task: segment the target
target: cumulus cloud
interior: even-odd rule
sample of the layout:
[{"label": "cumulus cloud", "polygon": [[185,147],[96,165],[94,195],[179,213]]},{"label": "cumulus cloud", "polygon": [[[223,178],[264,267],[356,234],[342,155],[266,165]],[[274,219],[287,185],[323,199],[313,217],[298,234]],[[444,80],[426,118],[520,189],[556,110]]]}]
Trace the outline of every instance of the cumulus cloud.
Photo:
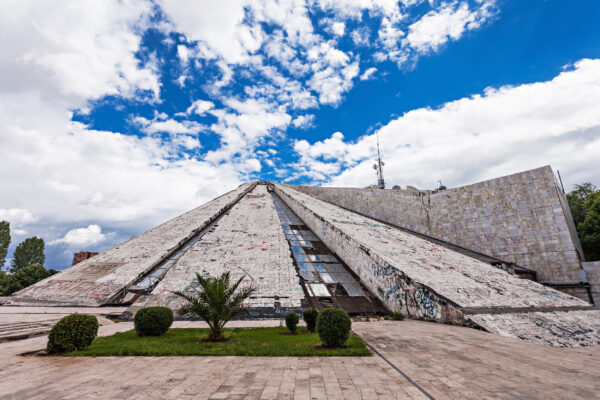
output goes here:
[{"label": "cumulus cloud", "polygon": [[298,167],[305,176],[337,186],[365,186],[374,182],[372,165],[376,152],[375,134],[378,133],[386,166],[384,172],[388,184],[414,185],[424,188],[433,188],[439,178],[451,186],[467,184],[549,164],[560,171],[566,182],[600,181],[600,97],[600,60],[582,60],[550,81],[488,89],[484,93],[446,103],[439,108],[422,108],[408,112],[369,135],[364,136],[355,142],[344,141],[340,133],[333,134],[331,138],[311,144],[305,141],[297,141],[295,148],[301,158]]},{"label": "cumulus cloud", "polygon": [[[373,78],[376,67],[365,64],[391,59],[400,64],[425,53],[437,50],[445,41],[454,40],[485,22],[491,12],[482,11],[490,1],[477,1],[465,11],[462,3],[429,3],[429,9],[418,1],[360,0],[283,0],[229,0],[211,3],[188,0],[140,0],[91,2],[11,0],[0,3],[0,36],[6,39],[0,57],[0,196],[4,210],[23,209],[37,218],[14,228],[20,232],[42,230],[49,242],[64,243],[69,233],[96,226],[120,232],[136,233],[224,192],[261,171],[261,161],[287,180],[293,175],[289,168],[279,168],[268,155],[256,156],[259,145],[278,146],[288,127],[307,128],[315,123],[311,109],[339,105],[358,79]],[[182,90],[197,83],[198,69],[206,73],[200,97],[190,92],[191,106],[172,115],[134,111],[122,132],[98,129],[73,121],[73,113],[93,116],[94,107],[108,98],[148,107],[165,104],[160,81],[176,83]],[[317,144],[299,141],[296,149],[308,153],[299,163],[300,171],[321,180],[338,175],[344,165],[354,167],[360,159],[358,143],[348,143],[339,132]],[[166,35],[164,42],[177,55],[176,66],[167,66],[161,51],[144,47],[142,39],[150,26],[157,27]],[[205,151],[197,137],[200,132],[217,135],[219,143]],[[320,29],[314,18],[320,11],[328,16],[330,29]],[[344,154],[329,156],[325,147],[331,145],[346,149]],[[372,30],[357,23],[368,13],[373,26]],[[334,163],[332,158],[350,155],[348,164]],[[119,233],[100,242],[106,246],[118,239]],[[363,56],[362,51],[380,51],[380,57]],[[435,16],[441,29],[436,33],[430,29]],[[244,90],[236,93],[231,87],[242,82]],[[357,44],[355,50],[340,46],[345,42]],[[359,63],[367,69],[360,75]]]},{"label": "cumulus cloud", "polygon": [[102,233],[101,226],[93,224],[85,228],[72,229],[66,233],[64,237],[50,242],[49,245],[65,244],[71,247],[91,246],[100,243],[105,240],[107,235]]},{"label": "cumulus cloud", "polygon": [[433,10],[408,27],[409,32],[406,38],[406,43],[414,49],[420,52],[436,51],[439,47],[450,39],[455,40],[459,39],[465,31],[478,28],[482,22],[491,16],[493,2],[488,1],[484,1],[480,7],[472,11],[466,2],[458,3],[449,3],[444,5],[439,9]]},{"label": "cumulus cloud", "polygon": [[193,102],[191,106],[186,109],[186,112],[189,116],[189,114],[193,114],[202,115],[213,108],[214,108],[214,103],[210,101],[202,100],[197,100]]},{"label": "cumulus cloud", "polygon": [[[81,217],[100,226],[118,226],[123,235],[138,233],[233,188],[245,179],[244,169],[238,169],[235,161],[218,166],[181,153],[177,141],[166,141],[159,137],[127,135],[117,132],[94,130],[83,124],[72,121],[72,110],[89,108],[89,100],[108,95],[124,97],[152,103],[161,91],[152,56],[145,63],[138,58],[142,34],[147,26],[153,3],[142,1],[108,1],[86,3],[30,1],[4,2],[0,3],[0,36],[14,39],[6,41],[0,54],[0,174],[0,195],[4,215],[18,221],[27,228],[14,227],[43,237],[49,242],[63,238],[65,228],[79,229]],[[108,245],[124,237],[118,235],[102,243]],[[165,119],[161,114],[156,121]]]},{"label": "cumulus cloud", "polygon": [[140,90],[149,92],[153,97],[158,97],[160,90],[154,59],[141,65],[135,54],[139,49],[141,39],[138,32],[148,26],[152,3],[144,1],[73,2],[65,0],[52,1],[6,1],[0,7],[0,36],[9,40],[4,41],[0,55],[0,62],[3,67],[0,82],[3,91],[25,91],[29,88],[39,88],[47,93],[86,99],[95,99],[107,94],[129,96]]},{"label": "cumulus cloud", "polygon": [[362,75],[360,76],[360,80],[363,81],[368,80],[372,77],[375,72],[377,72],[377,68],[373,67],[371,67],[364,71]]},{"label": "cumulus cloud", "polygon": [[292,121],[292,125],[297,128],[306,129],[312,126],[316,117],[313,115],[301,115],[297,117]]}]

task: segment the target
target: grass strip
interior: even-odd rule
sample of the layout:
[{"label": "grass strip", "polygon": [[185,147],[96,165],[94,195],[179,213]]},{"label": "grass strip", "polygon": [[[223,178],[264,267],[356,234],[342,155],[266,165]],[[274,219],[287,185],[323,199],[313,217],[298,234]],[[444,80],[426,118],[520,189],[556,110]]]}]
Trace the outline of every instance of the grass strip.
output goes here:
[{"label": "grass strip", "polygon": [[120,333],[105,337],[97,337],[88,349],[67,353],[68,356],[370,356],[371,352],[358,336],[351,334],[344,348],[332,349],[320,348],[321,342],[317,333],[308,333],[305,328],[299,326],[297,335],[285,335],[287,329],[283,327],[259,328],[225,328],[225,335],[229,341],[214,343],[202,341],[208,337],[208,329],[197,328],[171,329],[161,337],[138,337],[134,330]]}]

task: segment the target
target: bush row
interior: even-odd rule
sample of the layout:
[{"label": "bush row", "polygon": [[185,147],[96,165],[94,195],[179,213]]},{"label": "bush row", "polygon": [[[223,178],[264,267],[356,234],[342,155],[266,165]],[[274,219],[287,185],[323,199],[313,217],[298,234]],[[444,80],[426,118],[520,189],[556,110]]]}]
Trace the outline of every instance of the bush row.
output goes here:
[{"label": "bush row", "polygon": [[[313,332],[317,331],[320,339],[325,347],[339,347],[345,344],[349,336],[351,326],[351,322],[350,318],[346,312],[340,309],[334,308],[328,308],[324,309],[320,312],[313,307],[304,311],[303,316],[309,332]],[[293,312],[286,315],[286,326],[292,333],[296,332],[299,316]]]}]

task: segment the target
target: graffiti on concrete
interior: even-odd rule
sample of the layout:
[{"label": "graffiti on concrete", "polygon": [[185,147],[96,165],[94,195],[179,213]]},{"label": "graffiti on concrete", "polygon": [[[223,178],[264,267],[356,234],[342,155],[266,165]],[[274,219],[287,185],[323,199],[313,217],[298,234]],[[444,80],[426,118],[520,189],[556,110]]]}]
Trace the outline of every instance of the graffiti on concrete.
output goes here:
[{"label": "graffiti on concrete", "polygon": [[406,291],[406,300],[407,310],[413,310],[415,316],[419,318],[436,319],[439,314],[439,307],[437,303],[421,286],[417,288],[411,288]]},{"label": "graffiti on concrete", "polygon": [[375,277],[386,276],[390,276],[394,273],[394,268],[391,266],[382,267],[372,263],[370,267]]},{"label": "graffiti on concrete", "polygon": [[395,294],[399,292],[401,288],[400,286],[396,284],[395,286],[394,286],[386,292],[386,297],[388,297],[388,298]]},{"label": "graffiti on concrete", "polygon": [[374,228],[380,228],[391,229],[391,228],[385,225],[377,224],[369,221],[365,221],[359,222],[347,220],[339,220],[335,218],[332,218],[331,222],[336,223],[347,224],[361,226],[368,226]]}]

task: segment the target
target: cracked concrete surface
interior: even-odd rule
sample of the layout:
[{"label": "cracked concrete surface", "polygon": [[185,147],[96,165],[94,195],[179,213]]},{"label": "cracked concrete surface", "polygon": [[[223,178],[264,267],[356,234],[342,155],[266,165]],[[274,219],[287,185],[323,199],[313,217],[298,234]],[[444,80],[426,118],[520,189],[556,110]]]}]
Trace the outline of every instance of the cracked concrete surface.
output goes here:
[{"label": "cracked concrete surface", "polygon": [[291,252],[272,199],[265,185],[258,185],[235,205],[223,218],[172,267],[150,295],[137,301],[132,308],[137,309],[147,305],[166,305],[174,309],[180,308],[181,300],[170,292],[187,288],[192,291],[196,271],[202,275],[217,276],[230,270],[232,282],[245,276],[242,286],[251,285],[257,288],[257,293],[243,304],[252,308],[271,308],[275,313],[277,308],[300,309],[304,294],[291,256]]},{"label": "cracked concrete surface", "polygon": [[[440,248],[423,239],[317,199],[282,185],[275,185],[277,193],[295,213],[299,215],[318,237],[350,266],[368,288],[379,296],[390,309],[407,314],[411,317],[463,324],[474,323],[492,332],[558,346],[580,346],[600,343],[600,316],[597,311],[577,311],[546,313],[542,317],[536,313],[514,313],[523,308],[542,311],[591,308],[589,304],[579,299],[529,280],[522,279],[480,261],[448,249]],[[581,335],[568,337],[559,333],[565,330],[586,331]],[[488,316],[470,317],[478,312],[489,314],[489,310],[500,312]]]},{"label": "cracked concrete surface", "polygon": [[22,290],[11,297],[7,304],[34,305],[58,305],[99,306],[109,301],[126,286],[134,282],[139,276],[159,262],[175,248],[209,223],[224,209],[233,203],[256,183],[250,182],[207,203],[128,240],[96,256]]}]

